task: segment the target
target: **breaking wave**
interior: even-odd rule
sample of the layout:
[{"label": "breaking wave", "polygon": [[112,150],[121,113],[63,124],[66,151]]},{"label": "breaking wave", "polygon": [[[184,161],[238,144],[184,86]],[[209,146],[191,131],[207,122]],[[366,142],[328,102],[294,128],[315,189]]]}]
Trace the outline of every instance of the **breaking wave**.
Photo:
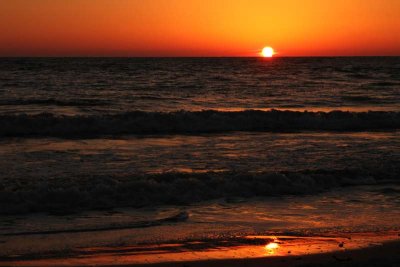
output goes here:
[{"label": "breaking wave", "polygon": [[169,173],[117,176],[99,175],[90,175],[68,179],[55,179],[7,183],[3,181],[0,185],[0,214],[17,214],[35,212],[45,212],[63,214],[84,210],[101,209],[110,209],[118,207],[139,207],[161,205],[180,205],[220,198],[224,198],[228,201],[236,197],[249,197],[314,194],[338,187],[393,182],[398,183],[400,175],[400,164],[390,165],[380,168],[360,169],[322,170],[311,170],[296,172],[269,172],[255,173],[219,172],[197,173]]},{"label": "breaking wave", "polygon": [[209,133],[237,131],[269,131],[274,132],[297,131],[360,131],[391,130],[400,128],[400,112],[380,111],[358,112],[335,111],[327,112],[310,112],[284,111],[274,110],[266,111],[250,110],[234,112],[227,112],[211,110],[199,111],[155,112],[136,111],[127,113],[104,115],[93,115],[59,116],[48,113],[33,115],[24,114],[12,115],[0,115],[0,137],[29,136],[48,136],[71,137],[130,134],[186,134]]},{"label": "breaking wave", "polygon": [[189,212],[183,211],[173,215],[165,218],[152,220],[140,221],[133,222],[129,223],[117,223],[110,225],[96,227],[76,228],[62,229],[54,230],[34,231],[12,232],[1,234],[4,236],[10,236],[33,235],[40,235],[47,234],[45,235],[53,234],[72,233],[95,232],[103,231],[118,230],[139,228],[143,228],[163,225],[165,223],[177,223],[186,221],[189,217]]},{"label": "breaking wave", "polygon": [[383,100],[374,98],[368,96],[356,95],[352,96],[350,95],[346,95],[348,96],[344,96],[340,97],[345,101],[356,102],[375,103],[379,103]]}]

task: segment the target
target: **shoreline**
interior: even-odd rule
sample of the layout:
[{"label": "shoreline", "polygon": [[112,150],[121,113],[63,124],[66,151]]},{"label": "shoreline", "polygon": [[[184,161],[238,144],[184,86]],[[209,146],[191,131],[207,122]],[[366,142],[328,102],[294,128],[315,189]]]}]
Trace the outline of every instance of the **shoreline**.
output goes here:
[{"label": "shoreline", "polygon": [[317,266],[324,264],[335,264],[339,263],[350,264],[370,263],[371,261],[384,262],[392,266],[400,262],[400,231],[390,231],[388,232],[347,233],[333,233],[329,235],[317,236],[247,236],[214,240],[192,240],[184,242],[173,242],[162,244],[147,244],[130,246],[110,247],[93,247],[79,248],[70,252],[57,252],[39,255],[18,255],[0,258],[0,266],[127,266],[150,267],[167,267],[180,266],[195,267],[244,266],[253,267],[267,265],[287,267],[300,265]]}]

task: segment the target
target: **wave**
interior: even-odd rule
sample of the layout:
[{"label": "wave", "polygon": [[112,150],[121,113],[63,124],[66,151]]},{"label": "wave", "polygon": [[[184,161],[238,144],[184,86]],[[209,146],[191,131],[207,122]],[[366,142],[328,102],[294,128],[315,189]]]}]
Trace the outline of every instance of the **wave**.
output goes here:
[{"label": "wave", "polygon": [[384,87],[395,86],[399,86],[400,84],[400,83],[396,82],[391,82],[387,81],[389,82],[373,82],[368,84],[369,86],[378,87]]},{"label": "wave", "polygon": [[342,96],[341,99],[347,101],[354,102],[358,102],[375,103],[379,103],[382,101],[379,99],[374,98],[367,96],[357,95],[351,96],[353,95],[349,95],[347,96]]},{"label": "wave", "polygon": [[400,112],[380,111],[358,112],[333,111],[329,112],[306,112],[272,110],[268,111],[250,110],[234,112],[227,112],[211,110],[203,111],[152,112],[137,111],[111,115],[91,115],[59,116],[48,113],[43,113],[35,115],[22,114],[14,115],[0,115],[0,137],[39,136],[72,137],[110,135],[135,134],[143,135],[148,134],[186,134],[213,133],[235,131],[268,131],[275,132],[298,131],[359,131],[392,130],[400,128]]},{"label": "wave", "polygon": [[263,172],[255,173],[249,172],[243,173],[229,172],[187,173],[172,173],[150,174],[118,176],[100,175],[90,175],[68,179],[52,179],[45,181],[32,181],[23,183],[7,184],[3,183],[0,187],[0,214],[18,214],[36,212],[45,212],[59,214],[65,214],[82,210],[109,209],[120,207],[140,207],[162,205],[184,205],[196,202],[220,198],[224,198],[228,201],[237,197],[273,196],[314,194],[338,187],[357,185],[400,182],[400,164],[387,164],[383,168],[328,170],[310,170],[294,172]]},{"label": "wave", "polygon": [[2,234],[4,236],[39,235],[43,235],[44,234],[48,235],[53,234],[76,233],[91,232],[95,232],[115,230],[131,229],[138,228],[144,228],[158,226],[162,225],[166,223],[177,223],[186,221],[189,217],[189,212],[183,211],[176,214],[165,218],[153,220],[133,222],[134,223],[115,223],[111,225],[97,227],[77,228],[52,230],[36,231],[13,232]]}]

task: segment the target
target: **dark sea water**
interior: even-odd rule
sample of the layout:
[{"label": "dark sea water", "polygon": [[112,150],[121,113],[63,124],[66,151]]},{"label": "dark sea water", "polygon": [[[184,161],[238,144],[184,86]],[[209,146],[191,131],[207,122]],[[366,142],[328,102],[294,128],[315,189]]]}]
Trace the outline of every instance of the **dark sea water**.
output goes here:
[{"label": "dark sea water", "polygon": [[399,88],[400,84],[400,57],[375,58],[275,58],[271,59],[249,58],[176,58],[116,59],[112,58],[74,59],[69,58],[37,59],[0,59],[0,113],[4,114],[49,112],[57,114],[105,114],[135,111],[169,111],[186,110],[190,111],[207,109],[228,110],[285,108],[305,110],[326,109],[400,110]]},{"label": "dark sea water", "polygon": [[[213,236],[226,232],[257,233],[274,229],[315,232],[335,228],[351,230],[370,229],[398,229],[400,218],[400,57],[371,57],[367,58],[122,58],[1,58],[0,66],[0,235],[29,232],[97,230],[116,227],[136,229],[131,243],[153,240],[167,240],[203,234]],[[183,211],[187,212],[180,225],[141,229],[140,225],[159,225],[171,216]],[[5,252],[18,250],[19,243],[12,238],[0,244]],[[339,214],[346,214],[345,221]]]}]

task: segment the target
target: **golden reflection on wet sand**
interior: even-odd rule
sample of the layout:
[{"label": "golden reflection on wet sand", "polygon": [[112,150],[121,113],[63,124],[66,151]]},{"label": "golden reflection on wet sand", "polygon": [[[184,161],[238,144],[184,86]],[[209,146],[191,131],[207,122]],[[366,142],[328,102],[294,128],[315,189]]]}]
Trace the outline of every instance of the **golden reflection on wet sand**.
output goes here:
[{"label": "golden reflection on wet sand", "polygon": [[265,244],[265,249],[267,252],[267,254],[271,255],[275,254],[276,250],[279,248],[279,244],[280,242],[278,238],[274,237],[273,241],[269,242],[266,246]]},{"label": "golden reflection on wet sand", "polygon": [[38,259],[31,259],[0,262],[0,266],[54,266],[95,265],[100,266],[104,265],[145,264],[152,264],[166,262],[178,262],[231,259],[243,259],[273,257],[298,256],[334,252],[341,252],[381,245],[385,242],[392,241],[400,241],[399,232],[392,231],[384,233],[362,233],[348,234],[336,236],[324,236],[320,237],[316,236],[309,237],[287,236],[247,236],[235,241],[228,240],[208,241],[196,241],[181,243],[150,245],[123,247],[97,247],[80,249],[72,256],[68,256],[56,258]]}]

